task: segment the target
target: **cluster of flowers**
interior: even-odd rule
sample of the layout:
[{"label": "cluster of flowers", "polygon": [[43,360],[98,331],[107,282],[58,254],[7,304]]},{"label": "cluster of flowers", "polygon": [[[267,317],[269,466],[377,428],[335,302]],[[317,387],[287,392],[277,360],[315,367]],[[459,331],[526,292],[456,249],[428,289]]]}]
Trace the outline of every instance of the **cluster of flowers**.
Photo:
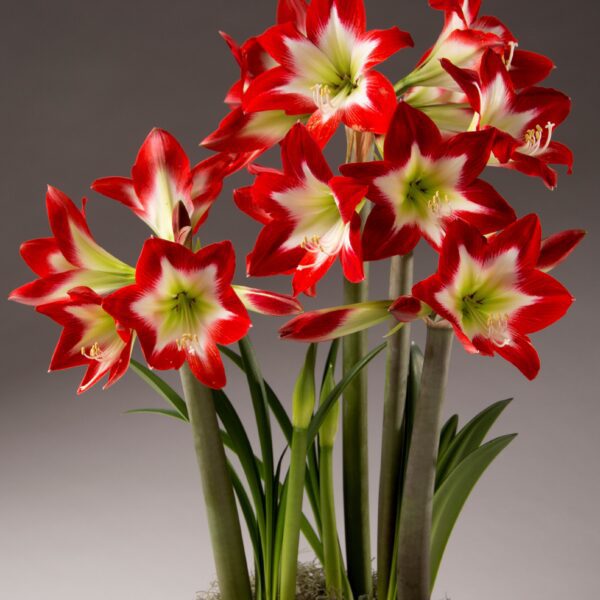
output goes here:
[{"label": "cluster of flowers", "polygon": [[[401,322],[419,318],[448,320],[467,350],[487,355],[500,354],[531,378],[537,374],[540,362],[528,336],[562,317],[573,300],[565,288],[546,273],[570,253],[584,234],[580,231],[566,231],[542,240],[538,216],[518,218],[507,202],[480,175],[487,166],[503,167],[541,178],[550,189],[556,185],[555,164],[572,165],[571,151],[553,139],[554,131],[569,114],[570,101],[561,91],[537,86],[554,67],[549,58],[518,48],[515,36],[495,17],[479,16],[480,0],[429,0],[432,7],[446,14],[442,34],[409,74],[394,85],[373,68],[413,42],[409,34],[396,29],[367,30],[363,0],[279,0],[276,25],[240,45],[223,33],[242,73],[226,96],[230,112],[203,144],[217,153],[193,167],[178,142],[164,130],[153,130],[142,145],[129,178],[111,177],[94,181],[92,189],[125,205],[149,225],[155,235],[145,242],[135,269],[101,248],[90,233],[84,212],[54,187],[48,190],[47,207],[53,236],[24,243],[20,253],[39,278],[15,290],[10,298],[33,306],[65,327],[51,362],[51,369],[88,365],[80,390],[85,391],[108,373],[108,386],[126,371],[136,336],[150,367],[176,370],[187,360],[196,377],[214,389],[226,384],[217,344],[231,344],[244,336],[251,324],[246,309],[282,316],[301,312],[298,294],[315,294],[315,286],[339,256],[345,277],[353,283],[364,279],[363,262],[407,254],[424,238],[439,254],[438,272],[413,287],[412,295],[390,301],[323,310],[300,315],[282,328],[282,337],[320,341],[355,331],[392,314]],[[232,285],[235,262],[233,246],[227,241],[197,249],[193,238],[221,190],[224,178],[243,167],[256,177],[253,185],[235,191],[236,205],[264,226],[246,262],[249,276],[292,274],[293,297]],[[321,151],[341,125],[356,139],[368,135],[380,160],[342,165],[335,176]],[[256,158],[281,142],[282,170],[259,167]]]}]

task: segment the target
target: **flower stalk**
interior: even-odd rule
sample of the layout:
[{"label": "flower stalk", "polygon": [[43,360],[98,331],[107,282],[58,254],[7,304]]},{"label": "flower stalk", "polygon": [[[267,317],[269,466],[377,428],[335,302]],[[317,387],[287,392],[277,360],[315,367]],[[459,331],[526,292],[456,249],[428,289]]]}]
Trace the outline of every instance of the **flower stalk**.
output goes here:
[{"label": "flower stalk", "polygon": [[301,524],[303,495],[305,483],[306,464],[308,449],[308,430],[314,409],[315,401],[315,379],[314,372],[316,356],[316,345],[312,344],[309,348],[303,368],[299,376],[294,389],[292,423],[293,427],[290,462],[286,493],[284,523],[280,562],[280,587],[279,600],[294,600],[296,596],[296,586],[298,555]]},{"label": "flower stalk", "polygon": [[[377,550],[378,598],[386,598],[389,586],[390,573],[393,568],[393,551],[397,520],[400,465],[400,458],[402,447],[401,431],[404,414],[410,357],[411,329],[407,322],[402,328],[391,336],[388,341],[382,436],[378,515]],[[395,298],[410,293],[413,277],[413,256],[412,252],[403,256],[392,257],[390,264],[389,298]]]},{"label": "flower stalk", "polygon": [[201,477],[206,510],[220,593],[223,600],[251,600],[252,596],[240,524],[231,480],[228,472],[224,448],[221,440],[212,391],[201,383],[194,375],[186,363],[180,368],[180,375],[193,433],[196,455]]},{"label": "flower stalk", "polygon": [[432,322],[428,322],[426,347],[419,398],[415,410],[411,443],[404,482],[398,539],[397,585],[399,598],[403,600],[430,600],[430,540],[435,471],[440,429],[440,417],[447,383],[452,342],[454,334],[449,324],[443,321]]},{"label": "flower stalk", "polygon": [[[346,388],[343,398],[343,484],[346,550],[348,575],[351,587],[356,597],[364,596],[371,597],[372,591],[368,475],[368,417],[367,394],[367,372],[365,368]],[[374,144],[374,135],[347,129],[347,162],[364,162],[372,159]],[[365,354],[367,338],[365,332],[359,332],[343,337],[343,372],[345,376]],[[368,271],[365,264],[365,279],[359,283],[344,282],[344,298],[346,305],[368,301]]]},{"label": "flower stalk", "polygon": [[[322,525],[322,534],[324,561],[324,568],[327,592],[333,598],[343,598],[342,565],[337,530],[335,507],[333,472],[333,450],[338,428],[339,414],[339,401],[336,401],[327,414],[319,433],[319,452],[320,502]],[[321,392],[321,403],[334,388],[333,365],[329,365]]]}]

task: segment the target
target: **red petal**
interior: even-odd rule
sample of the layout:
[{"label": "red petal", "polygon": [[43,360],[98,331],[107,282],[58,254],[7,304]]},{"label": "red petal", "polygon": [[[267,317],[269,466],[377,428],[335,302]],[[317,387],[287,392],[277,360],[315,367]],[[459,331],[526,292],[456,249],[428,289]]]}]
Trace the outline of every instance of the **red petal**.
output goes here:
[{"label": "red petal", "polygon": [[337,176],[330,179],[329,186],[333,192],[339,211],[344,222],[347,223],[352,220],[356,212],[357,207],[367,194],[368,186],[358,184],[356,181],[348,177]]},{"label": "red petal", "polygon": [[513,209],[491,185],[484,181],[477,179],[468,186],[462,193],[466,198],[482,207],[481,212],[468,212],[457,211],[456,216],[472,224],[484,234],[493,233],[505,227],[516,220],[516,215]]},{"label": "red petal", "polygon": [[421,233],[418,227],[412,225],[404,226],[399,229],[394,229],[395,216],[391,208],[387,205],[376,205],[372,209],[366,222],[363,234],[364,259],[368,261],[379,260],[397,255],[403,255],[412,251],[421,238]]},{"label": "red petal", "polygon": [[365,277],[364,272],[362,252],[361,233],[361,220],[359,215],[354,213],[351,223],[347,239],[344,243],[341,250],[340,258],[343,269],[344,275],[348,281],[355,283],[363,281]]},{"label": "red petal", "polygon": [[206,342],[200,352],[186,352],[186,358],[192,372],[198,380],[208,387],[215,389],[223,388],[226,384],[226,376],[220,353],[216,344],[212,342]]},{"label": "red petal", "polygon": [[393,27],[385,30],[370,30],[363,36],[361,40],[367,40],[377,42],[375,48],[371,51],[363,69],[369,69],[383,62],[398,51],[406,47],[411,47],[415,44],[410,34],[401,30],[397,27]]},{"label": "red petal", "polygon": [[290,131],[282,142],[282,158],[283,168],[286,175],[292,175],[302,182],[305,178],[304,166],[307,165],[312,173],[320,180],[325,183],[329,182],[333,175],[318,145],[304,126],[300,124],[296,124]]},{"label": "red petal", "polygon": [[309,6],[306,18],[307,36],[312,42],[317,43],[321,33],[326,27],[335,10],[343,26],[356,34],[360,34],[366,31],[366,15],[363,0],[312,0]]},{"label": "red petal", "polygon": [[566,259],[573,251],[581,241],[586,234],[585,230],[567,230],[550,236],[542,240],[540,254],[537,265],[538,269],[545,271],[551,270]]},{"label": "red petal", "polygon": [[96,180],[92,183],[91,188],[98,193],[115,200],[123,204],[132,210],[137,214],[144,214],[145,210],[137,196],[134,189],[133,182],[130,178],[120,177],[107,177]]},{"label": "red petal", "polygon": [[[132,170],[135,191],[146,212],[151,215],[157,212],[159,204],[168,202],[173,208],[177,201],[181,200],[185,203],[189,202],[191,187],[191,175],[189,159],[180,145],[174,137],[166,131],[154,128],[147,137],[141,147]],[[158,185],[157,179],[163,177],[165,181]]]},{"label": "red petal", "polygon": [[385,139],[384,148],[384,154],[386,161],[397,163],[401,165],[405,164],[411,157],[414,144],[418,144],[420,153],[425,156],[432,156],[438,153],[442,144],[442,136],[434,122],[424,113],[401,101],[397,106]]},{"label": "red petal", "polygon": [[[63,256],[59,248],[55,238],[41,238],[30,240],[23,243],[20,248],[20,254],[32,271],[41,277],[43,277],[72,268]],[[64,263],[63,268],[56,268],[60,263]]]},{"label": "red petal", "polygon": [[515,89],[523,89],[535,85],[545,79],[550,73],[554,67],[554,63],[547,57],[536,53],[517,49],[514,53],[509,72],[511,78]]},{"label": "red petal", "polygon": [[539,357],[529,338],[525,336],[519,336],[512,341],[510,345],[506,345],[501,347],[495,347],[497,353],[517,367],[529,380],[533,380],[539,372],[540,368],[540,362]]},{"label": "red petal", "polygon": [[363,105],[358,101],[346,104],[342,110],[342,120],[349,127],[359,131],[366,131],[381,134],[386,133],[396,105],[396,95],[392,84],[381,74],[375,71],[369,71],[364,74],[360,85],[365,87],[367,100]]},{"label": "red petal", "polygon": [[243,109],[249,113],[268,110],[283,110],[290,115],[303,115],[312,113],[316,108],[313,99],[306,96],[294,93],[289,93],[281,90],[293,77],[292,73],[284,67],[275,67],[263,73],[254,79],[246,91],[243,100]]},{"label": "red petal", "polygon": [[538,216],[534,214],[530,214],[514,222],[489,240],[488,251],[488,256],[498,256],[512,249],[517,250],[518,254],[517,258],[519,271],[527,271],[535,269],[540,254],[541,234],[541,226]]},{"label": "red petal", "polygon": [[519,289],[523,292],[536,298],[534,303],[519,310],[511,319],[510,326],[520,333],[533,333],[549,326],[561,318],[567,311],[573,302],[573,298],[565,287],[549,275],[540,271],[533,271],[526,279],[519,284]]}]

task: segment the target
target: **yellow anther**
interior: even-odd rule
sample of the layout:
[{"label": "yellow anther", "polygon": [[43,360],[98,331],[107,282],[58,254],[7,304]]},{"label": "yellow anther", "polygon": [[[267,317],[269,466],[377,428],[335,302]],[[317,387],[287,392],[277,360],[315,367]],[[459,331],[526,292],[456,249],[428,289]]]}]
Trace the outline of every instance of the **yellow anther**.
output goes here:
[{"label": "yellow anther", "polygon": [[497,345],[501,347],[505,346],[511,342],[511,338],[509,328],[509,322],[508,315],[504,314],[493,314],[488,316],[487,321],[487,337]]},{"label": "yellow anther", "polygon": [[176,343],[178,350],[190,350],[194,345],[198,343],[199,339],[196,334],[184,333],[180,338],[176,340]]},{"label": "yellow anther", "polygon": [[94,344],[90,348],[88,352],[85,347],[81,347],[81,354],[85,357],[91,360],[95,360],[99,361],[102,360],[103,352],[98,342],[94,342]]}]

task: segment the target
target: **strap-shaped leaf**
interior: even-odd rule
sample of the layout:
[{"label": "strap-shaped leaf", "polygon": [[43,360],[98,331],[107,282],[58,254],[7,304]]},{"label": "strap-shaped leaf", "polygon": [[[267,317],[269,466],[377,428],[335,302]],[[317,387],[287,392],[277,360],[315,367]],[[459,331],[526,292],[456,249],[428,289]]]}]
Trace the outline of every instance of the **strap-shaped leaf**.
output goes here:
[{"label": "strap-shaped leaf", "polygon": [[131,358],[131,367],[136,374],[152,388],[178,412],[184,420],[189,422],[189,417],[186,403],[177,392],[170,387],[166,382],[145,366]]},{"label": "strap-shaped leaf", "polygon": [[150,414],[166,416],[180,420],[184,422],[189,422],[189,420],[185,418],[177,411],[169,409],[151,408],[143,408],[139,409],[135,409],[126,411],[125,414]]},{"label": "strap-shaped leaf", "polygon": [[442,428],[440,435],[440,439],[438,449],[438,463],[443,457],[448,449],[456,434],[458,427],[459,420],[458,415],[453,414],[446,422]]},{"label": "strap-shaped leaf", "polygon": [[320,406],[313,418],[309,427],[308,440],[309,445],[313,441],[318,432],[327,413],[335,401],[340,397],[347,386],[366,366],[369,362],[379,354],[388,345],[384,343],[372,350],[353,366],[351,370],[346,375],[335,387]]},{"label": "strap-shaped leaf", "polygon": [[[263,379],[267,396],[267,400],[269,407],[278,423],[286,440],[290,444],[293,430],[291,421],[283,405],[280,401],[272,388],[267,381]],[[239,368],[243,371],[244,367],[242,357],[230,348],[225,346],[220,346],[219,349],[224,354]]]},{"label": "strap-shaped leaf", "polygon": [[214,390],[215,407],[219,418],[232,442],[232,448],[237,455],[243,470],[254,504],[254,509],[261,534],[264,535],[265,517],[265,502],[261,478],[252,446],[241,421],[233,405],[223,390]]},{"label": "strap-shaped leaf", "polygon": [[494,403],[482,411],[464,426],[453,439],[444,455],[440,457],[437,470],[436,479],[436,490],[440,486],[449,475],[466,457],[480,446],[490,429],[512,399],[508,399]]},{"label": "strap-shaped leaf", "polygon": [[431,537],[431,588],[433,588],[445,548],[451,533],[462,509],[472,490],[481,476],[500,452],[515,438],[517,434],[512,434],[497,438],[481,446],[469,454],[448,476],[436,492],[434,496]]}]

